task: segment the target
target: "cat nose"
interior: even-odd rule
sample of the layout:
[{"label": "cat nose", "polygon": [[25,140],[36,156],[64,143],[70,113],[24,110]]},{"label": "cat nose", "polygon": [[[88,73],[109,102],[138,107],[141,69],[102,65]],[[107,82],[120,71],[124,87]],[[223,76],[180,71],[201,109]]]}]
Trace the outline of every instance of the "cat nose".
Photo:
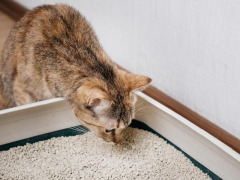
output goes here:
[{"label": "cat nose", "polygon": [[121,142],[122,142],[122,137],[116,137],[113,142],[117,144]]}]

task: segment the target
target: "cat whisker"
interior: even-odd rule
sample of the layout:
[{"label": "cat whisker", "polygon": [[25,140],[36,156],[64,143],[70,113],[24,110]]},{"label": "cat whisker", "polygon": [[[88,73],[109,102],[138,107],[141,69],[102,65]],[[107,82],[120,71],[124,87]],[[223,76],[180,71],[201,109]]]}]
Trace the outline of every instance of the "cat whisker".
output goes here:
[{"label": "cat whisker", "polygon": [[[68,128],[80,133],[85,132],[87,131],[83,130],[82,130],[76,127],[68,127]],[[64,122],[65,124],[70,125],[68,123]]]},{"label": "cat whisker", "polygon": [[69,127],[69,129],[75,130],[75,131],[80,133],[84,133],[88,132],[88,131],[84,129],[80,129],[77,127]]},{"label": "cat whisker", "polygon": [[89,131],[84,127],[85,128],[79,127],[80,124],[77,125],[69,123],[72,121],[68,121],[64,119],[61,117],[59,118],[63,121],[62,122],[69,126],[68,128],[72,129],[78,132],[82,132],[80,133],[85,132]]},{"label": "cat whisker", "polygon": [[137,108],[144,104],[146,102],[142,102],[138,104],[134,107]]},{"label": "cat whisker", "polygon": [[67,129],[70,129],[76,131],[78,133],[82,133],[80,134],[85,133],[88,131],[81,130],[75,127],[70,127]]},{"label": "cat whisker", "polygon": [[67,107],[69,111],[71,116],[76,122],[80,124],[80,123],[77,118],[74,114],[71,108],[70,108],[68,103],[67,102]]},{"label": "cat whisker", "polygon": [[134,114],[136,115],[134,116],[139,115],[146,114],[146,112],[139,112]]},{"label": "cat whisker", "polygon": [[158,114],[155,112],[147,112],[149,113],[142,112],[138,113],[140,114],[135,114],[135,118],[137,116],[145,115],[154,114]]},{"label": "cat whisker", "polygon": [[[67,109],[68,107],[71,117],[79,124],[77,125],[82,125],[82,129],[83,128],[87,131],[89,131],[89,129],[84,126],[80,123],[78,119],[74,114],[70,107],[69,108],[69,104],[67,104]],[[80,120],[85,121],[87,122],[88,121],[84,119],[80,119]]]},{"label": "cat whisker", "polygon": [[136,108],[136,110],[140,110],[148,107],[146,106],[140,108]]},{"label": "cat whisker", "polygon": [[76,126],[80,125],[80,124],[73,121],[64,119],[63,117],[58,117],[64,122],[68,122],[70,126],[71,125],[72,126]]},{"label": "cat whisker", "polygon": [[135,109],[135,114],[139,112],[148,108],[149,107],[144,107],[140,108],[136,110]]}]

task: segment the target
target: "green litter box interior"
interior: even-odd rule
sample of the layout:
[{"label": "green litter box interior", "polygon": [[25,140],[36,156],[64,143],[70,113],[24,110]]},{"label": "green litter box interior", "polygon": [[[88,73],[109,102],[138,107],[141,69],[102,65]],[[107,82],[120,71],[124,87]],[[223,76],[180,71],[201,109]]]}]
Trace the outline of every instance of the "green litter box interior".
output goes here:
[{"label": "green litter box interior", "polygon": [[[53,138],[54,137],[69,136],[80,135],[86,133],[84,132],[77,132],[70,128],[68,128],[66,129],[60,130],[49,133],[44,134],[33,137],[32,137],[14,142],[2,145],[0,145],[0,151],[3,151],[8,150],[13,147],[22,146],[26,145],[28,143],[34,143],[40,141],[42,141]],[[158,133],[145,124],[140,121],[136,120],[133,120],[130,126],[130,127],[135,128],[146,130],[155,134],[166,141],[167,141],[167,143],[173,146],[178,150],[182,152],[191,162],[205,173],[206,173],[214,180],[221,180],[221,178],[219,177],[197,161],[190,156],[174,144]]]}]

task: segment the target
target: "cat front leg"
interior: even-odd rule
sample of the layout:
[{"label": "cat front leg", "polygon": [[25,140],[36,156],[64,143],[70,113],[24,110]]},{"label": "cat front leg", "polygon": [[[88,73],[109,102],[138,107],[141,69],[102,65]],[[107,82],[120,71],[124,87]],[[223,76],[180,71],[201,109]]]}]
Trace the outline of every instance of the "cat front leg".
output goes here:
[{"label": "cat front leg", "polygon": [[36,100],[36,98],[33,93],[32,93],[24,88],[21,84],[22,83],[18,83],[18,81],[15,81],[13,89],[13,92],[15,100],[16,105],[19,106],[35,102]]}]

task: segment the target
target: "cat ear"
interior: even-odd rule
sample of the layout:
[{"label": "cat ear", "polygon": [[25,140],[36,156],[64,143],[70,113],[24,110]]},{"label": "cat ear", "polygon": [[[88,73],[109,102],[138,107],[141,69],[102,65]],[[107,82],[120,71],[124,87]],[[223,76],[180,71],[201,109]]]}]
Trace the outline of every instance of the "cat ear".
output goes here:
[{"label": "cat ear", "polygon": [[130,92],[135,91],[142,91],[148,87],[148,86],[151,82],[152,81],[151,78],[145,76],[134,74],[132,74],[130,78],[128,83],[129,89]]},{"label": "cat ear", "polygon": [[97,87],[92,87],[87,85],[83,85],[77,89],[77,94],[78,98],[80,101],[84,101],[88,106],[93,107],[101,106],[102,107],[106,106],[111,103],[110,102],[111,100],[106,92]]},{"label": "cat ear", "polygon": [[103,91],[97,88],[92,88],[94,89],[90,89],[87,93],[86,91],[87,95],[87,102],[89,106],[98,106],[101,102],[102,100],[105,101],[103,100],[107,101],[109,99],[107,93],[106,93]]},{"label": "cat ear", "polygon": [[142,90],[146,89],[151,82],[152,81],[151,78],[145,76],[134,74],[132,74],[122,70],[119,70],[120,73],[123,78],[125,83],[127,84],[129,91],[129,92],[138,91],[142,91]]},{"label": "cat ear", "polygon": [[89,106],[93,109],[95,113],[99,115],[100,114],[104,113],[106,109],[107,110],[110,107],[112,103],[107,93],[103,91],[98,88],[92,88],[94,89],[90,89],[87,93],[87,102],[88,106]]}]

